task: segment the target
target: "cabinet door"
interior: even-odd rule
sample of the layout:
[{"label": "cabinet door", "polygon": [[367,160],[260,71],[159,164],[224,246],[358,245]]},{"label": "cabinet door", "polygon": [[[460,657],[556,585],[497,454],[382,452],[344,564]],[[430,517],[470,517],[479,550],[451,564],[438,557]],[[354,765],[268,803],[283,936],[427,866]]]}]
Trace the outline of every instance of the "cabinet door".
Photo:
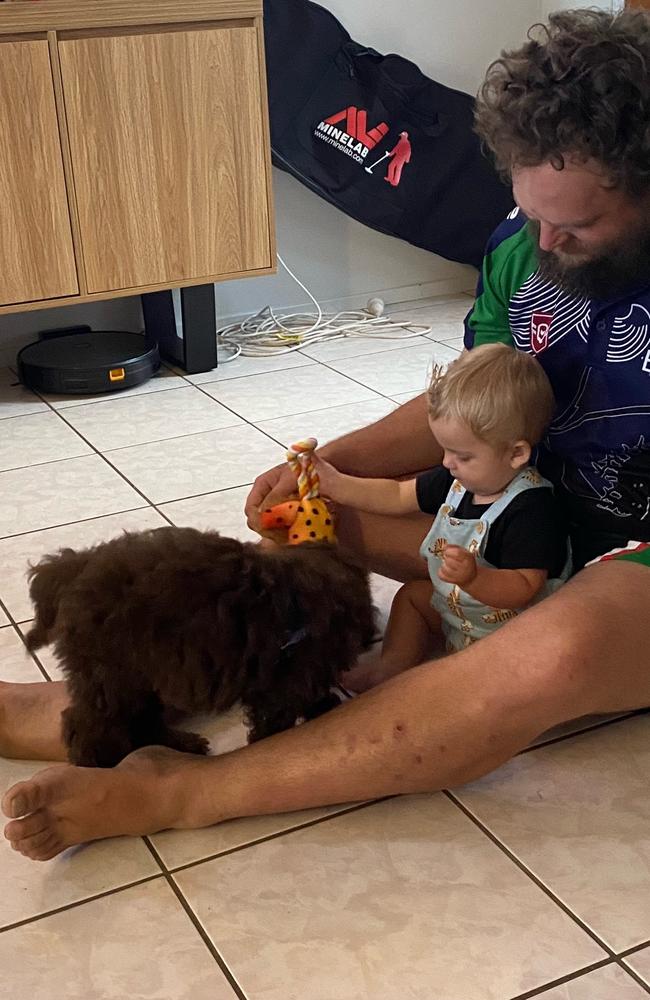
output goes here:
[{"label": "cabinet door", "polygon": [[154,284],[172,285],[183,280],[269,268],[271,261],[264,124],[257,29],[251,24],[103,33],[90,37],[66,37],[59,42],[65,100],[88,292],[95,292]]},{"label": "cabinet door", "polygon": [[52,79],[48,42],[44,39],[0,42],[0,304],[11,304],[78,294],[78,287]]}]

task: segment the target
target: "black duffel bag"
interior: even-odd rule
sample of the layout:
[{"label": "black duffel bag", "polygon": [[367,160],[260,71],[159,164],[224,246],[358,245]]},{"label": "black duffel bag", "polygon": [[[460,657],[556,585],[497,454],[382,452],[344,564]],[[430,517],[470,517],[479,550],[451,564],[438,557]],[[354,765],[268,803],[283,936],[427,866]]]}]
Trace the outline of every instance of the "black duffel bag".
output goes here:
[{"label": "black duffel bag", "polygon": [[354,41],[331,13],[309,0],[265,0],[264,9],[273,161],[332,204],[364,224],[455,261],[479,266],[488,236],[513,207],[511,189],[500,180],[473,131],[473,98],[428,79],[415,64],[395,54],[383,55]]}]

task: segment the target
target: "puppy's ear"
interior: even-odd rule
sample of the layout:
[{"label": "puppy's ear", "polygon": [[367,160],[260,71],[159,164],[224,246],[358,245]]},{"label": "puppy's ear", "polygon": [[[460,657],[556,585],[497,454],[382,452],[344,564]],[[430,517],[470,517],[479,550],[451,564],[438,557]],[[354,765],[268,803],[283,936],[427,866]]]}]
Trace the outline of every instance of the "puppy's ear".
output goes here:
[{"label": "puppy's ear", "polygon": [[76,578],[87,563],[88,552],[78,553],[70,549],[63,549],[57,554],[46,557],[37,564],[30,567],[28,574],[30,582],[30,595],[35,608],[35,619],[33,627],[26,636],[26,644],[31,651],[48,644],[50,633],[55,625],[61,597],[66,589]]}]

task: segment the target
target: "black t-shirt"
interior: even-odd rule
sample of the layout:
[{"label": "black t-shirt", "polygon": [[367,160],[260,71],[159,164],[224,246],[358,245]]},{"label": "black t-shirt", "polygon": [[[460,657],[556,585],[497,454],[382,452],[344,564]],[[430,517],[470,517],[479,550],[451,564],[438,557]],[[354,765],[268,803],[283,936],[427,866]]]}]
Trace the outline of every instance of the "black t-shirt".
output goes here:
[{"label": "black t-shirt", "polygon": [[[540,569],[548,571],[549,579],[559,577],[565,564],[567,552],[567,533],[552,490],[547,488],[531,488],[517,495],[490,528],[484,553],[485,560],[497,569]],[[441,465],[418,476],[416,482],[417,501],[422,511],[434,515],[444,503],[454,480],[450,472]],[[455,517],[480,520],[491,505],[475,505],[472,494],[466,492],[459,505]]]}]

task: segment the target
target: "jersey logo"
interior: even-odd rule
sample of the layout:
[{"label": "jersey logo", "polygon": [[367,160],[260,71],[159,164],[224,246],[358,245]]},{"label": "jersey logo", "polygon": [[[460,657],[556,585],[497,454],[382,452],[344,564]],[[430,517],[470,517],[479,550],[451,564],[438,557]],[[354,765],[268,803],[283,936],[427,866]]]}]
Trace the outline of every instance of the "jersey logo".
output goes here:
[{"label": "jersey logo", "polygon": [[550,329],[553,317],[553,314],[538,312],[532,314],[531,323],[531,346],[535,354],[539,354],[548,347]]}]

